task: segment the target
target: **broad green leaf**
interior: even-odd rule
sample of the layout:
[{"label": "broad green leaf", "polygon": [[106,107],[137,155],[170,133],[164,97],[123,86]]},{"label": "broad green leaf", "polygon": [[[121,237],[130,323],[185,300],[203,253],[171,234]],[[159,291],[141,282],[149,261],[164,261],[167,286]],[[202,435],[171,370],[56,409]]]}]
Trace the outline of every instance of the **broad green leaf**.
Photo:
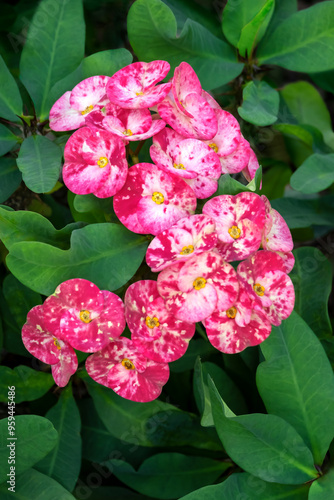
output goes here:
[{"label": "broad green leaf", "polygon": [[0,488],[1,500],[75,500],[74,496],[53,479],[33,469],[31,469],[16,478],[15,492],[8,491],[8,485],[3,484]]},{"label": "broad green leaf", "polygon": [[274,12],[264,38],[263,41],[276,29],[276,27],[293,14],[298,10],[297,0],[279,0],[275,1],[275,5]]},{"label": "broad green leaf", "polygon": [[310,125],[318,129],[323,135],[325,142],[330,146],[334,147],[334,135],[332,127],[330,114],[321,96],[314,86],[307,82],[303,81],[299,81],[286,85],[280,92],[281,95],[288,110],[297,121],[300,124]]},{"label": "broad green leaf", "polygon": [[329,154],[325,155],[321,154],[313,154],[307,158],[303,164],[291,175],[291,184],[292,188],[306,194],[319,192],[330,186],[334,181],[334,154]]},{"label": "broad green leaf", "polygon": [[52,7],[49,0],[42,0],[39,4],[30,25],[27,38],[22,53],[20,64],[20,78],[27,89],[33,100],[37,114],[44,121],[48,115],[48,99],[49,93],[54,84],[74,70],[80,63],[84,55],[85,33],[85,27],[82,4],[82,0],[53,0]]},{"label": "broad green leaf", "polygon": [[312,80],[314,81],[316,85],[329,92],[334,93],[334,70],[329,70],[331,71],[327,71],[316,73],[314,73],[310,75]]},{"label": "broad green leaf", "polygon": [[17,167],[15,158],[0,158],[0,203],[2,203],[8,199],[20,185],[22,179],[22,175]]},{"label": "broad green leaf", "polygon": [[317,477],[317,473],[313,465],[313,457],[300,436],[290,424],[278,416],[274,415],[256,413],[236,417],[221,398],[214,384],[210,380],[210,395],[215,425],[219,436],[227,453],[235,463],[246,471],[266,481],[287,484],[300,484]]},{"label": "broad green leaf", "polygon": [[266,361],[259,365],[257,373],[257,383],[259,391],[268,411],[287,420],[300,434],[313,453],[315,463],[321,465],[334,435],[334,377],[332,369],[325,353],[318,339],[305,322],[294,311],[289,318],[282,323],[280,327],[273,327],[272,333],[266,341],[261,344],[261,349]]},{"label": "broad green leaf", "polygon": [[9,251],[15,243],[26,241],[37,241],[56,246],[64,249],[68,249],[70,245],[70,236],[73,230],[82,227],[82,223],[73,223],[69,224],[60,230],[56,230],[50,221],[38,213],[25,211],[9,211],[0,206],[0,238]]},{"label": "broad green leaf", "polygon": [[129,231],[123,226],[117,224],[101,223],[88,226],[73,231],[71,235],[71,246],[69,250],[61,250],[45,243],[28,241],[17,243],[11,247],[10,252],[6,260],[7,265],[16,278],[33,290],[49,296],[61,282],[74,278],[80,278],[92,281],[101,289],[116,290],[125,284],[135,273],[142,261],[146,251],[148,240],[144,236],[135,234]]},{"label": "broad green leaf", "polygon": [[228,477],[225,481],[219,484],[202,488],[181,498],[180,500],[261,500],[307,500],[308,496],[309,485],[297,486],[269,483],[247,473],[234,473]]},{"label": "broad green leaf", "polygon": [[72,395],[72,389],[69,385],[61,394],[57,404],[48,411],[45,416],[54,426],[58,433],[59,438],[55,447],[40,461],[35,466],[36,469],[57,481],[68,490],[72,491],[77,481],[81,466],[81,438],[80,434],[81,424],[80,415],[75,401]]},{"label": "broad green leaf", "polygon": [[261,166],[257,170],[255,176],[247,185],[243,184],[232,177],[228,174],[223,174],[220,178],[218,184],[218,190],[216,193],[216,195],[228,194],[233,195],[243,192],[247,191],[252,192],[259,191],[261,183],[262,175],[262,170]]},{"label": "broad green leaf", "polygon": [[261,194],[264,194],[267,198],[271,200],[282,197],[285,191],[285,188],[289,183],[292,172],[290,167],[286,163],[274,161],[270,167],[265,169],[263,174]]},{"label": "broad green leaf", "polygon": [[92,76],[99,75],[111,76],[120,69],[132,63],[133,58],[131,53],[125,49],[121,48],[119,49],[114,49],[98,52],[83,59],[79,66],[71,73],[67,75],[56,83],[51,89],[47,102],[46,110],[48,113],[54,103],[54,102],[66,92],[73,89],[72,88],[83,80]]},{"label": "broad green leaf", "polygon": [[55,384],[51,374],[34,370],[27,366],[21,365],[13,369],[13,370],[5,366],[0,366],[0,402],[8,402],[8,386],[15,385],[15,402],[20,403],[24,401],[32,401],[40,398]]},{"label": "broad green leaf", "polygon": [[293,251],[295,259],[295,264],[290,276],[294,284],[296,296],[295,305],[295,310],[304,320],[319,338],[331,337],[332,333],[332,329],[327,306],[332,287],[332,275],[333,271],[331,263],[320,250],[314,247],[302,247]]},{"label": "broad green leaf", "polygon": [[[35,415],[15,415],[15,431],[9,429],[9,417],[0,421],[0,483],[4,482],[7,478],[9,471],[8,457],[10,456],[10,450],[15,450],[15,471],[17,475],[23,472],[31,467],[48,453],[57,444],[58,434],[51,422],[46,418]],[[9,432],[13,432],[14,436],[10,436]]]},{"label": "broad green leaf", "polygon": [[125,400],[109,389],[97,384],[82,373],[82,376],[88,385],[89,392],[93,399],[96,410],[103,423],[111,434],[125,442],[148,447],[171,447],[188,446],[221,451],[222,449],[214,429],[206,429],[200,426],[199,418],[192,414],[178,410],[176,406],[157,400],[144,404]]},{"label": "broad green leaf", "polygon": [[334,227],[334,222],[333,218],[334,210],[334,197],[330,195],[314,199],[280,198],[272,201],[272,207],[279,211],[287,223],[290,229],[300,228],[304,228],[312,225],[316,225]]},{"label": "broad green leaf", "polygon": [[237,62],[236,54],[230,46],[210,33],[205,27],[189,18],[185,23],[181,32],[177,34],[177,24],[174,14],[161,0],[137,0],[130,8],[128,16],[128,33],[130,42],[139,60],[151,61],[157,59],[165,59],[171,64],[171,71],[183,61],[188,62],[196,72],[204,89],[209,90],[216,88],[228,82],[240,74],[244,65]]},{"label": "broad green leaf", "polygon": [[313,143],[313,137],[311,132],[303,127],[299,125],[284,123],[274,124],[274,128],[283,134],[289,137],[295,138],[304,143],[310,147],[312,147]]},{"label": "broad green leaf", "polygon": [[311,73],[328,70],[334,68],[334,61],[332,55],[334,44],[334,1],[325,1],[298,12],[289,17],[278,26],[274,32],[259,47],[257,53],[259,64],[276,64],[290,70]]},{"label": "broad green leaf", "polygon": [[265,126],[273,124],[277,120],[277,116],[279,108],[279,96],[278,92],[265,82],[255,80],[248,83],[243,90],[243,101],[242,106],[238,108],[239,115],[245,120],[253,124],[260,126]]},{"label": "broad green leaf", "polygon": [[308,500],[329,500],[331,497],[334,498],[334,469],[332,469],[326,473],[316,481],[312,483],[309,493]]},{"label": "broad green leaf", "polygon": [[25,139],[21,146],[17,161],[17,165],[22,174],[23,179],[28,188],[37,193],[45,193],[50,191],[55,185],[59,177],[62,160],[62,153],[61,148],[44,136],[40,135],[34,135]]},{"label": "broad green leaf", "polygon": [[114,211],[113,206],[113,198],[106,198],[104,199],[98,198],[92,194],[85,195],[75,195],[73,201],[73,208],[76,213],[84,214],[95,218],[95,222],[117,222],[119,221]]},{"label": "broad green leaf", "polygon": [[194,394],[197,406],[202,416],[201,423],[202,426],[213,426],[214,424],[211,407],[211,403],[208,385],[208,375],[214,380],[215,384],[230,408],[237,413],[247,413],[247,406],[240,391],[231,378],[226,374],[224,370],[214,363],[208,362],[201,363],[200,358],[198,358],[195,365],[194,376]]},{"label": "broad green leaf", "polygon": [[0,55],[0,117],[14,122],[22,123],[20,119],[17,115],[22,115],[22,101],[20,93],[14,78],[11,74],[4,61]]},{"label": "broad green leaf", "polygon": [[18,141],[18,137],[13,134],[7,127],[1,124],[0,125],[0,156],[4,155],[12,149]]},{"label": "broad green leaf", "polygon": [[31,290],[25,286],[12,275],[10,274],[3,279],[3,291],[7,304],[8,309],[12,316],[19,330],[20,330],[25,322],[28,313],[34,306],[42,304],[43,300],[39,294]]},{"label": "broad green leaf", "polygon": [[246,56],[251,57],[256,46],[264,36],[273,14],[275,5],[275,0],[267,0],[265,4],[262,8],[251,21],[242,28],[241,34],[238,43],[237,47],[241,56],[246,57]]},{"label": "broad green leaf", "polygon": [[178,453],[159,453],[145,460],[137,471],[129,464],[121,460],[110,460],[102,464],[111,470],[117,478],[130,487],[143,494],[156,497],[160,499],[173,499],[213,482],[233,464],[214,460],[210,458],[195,456],[189,456]]}]

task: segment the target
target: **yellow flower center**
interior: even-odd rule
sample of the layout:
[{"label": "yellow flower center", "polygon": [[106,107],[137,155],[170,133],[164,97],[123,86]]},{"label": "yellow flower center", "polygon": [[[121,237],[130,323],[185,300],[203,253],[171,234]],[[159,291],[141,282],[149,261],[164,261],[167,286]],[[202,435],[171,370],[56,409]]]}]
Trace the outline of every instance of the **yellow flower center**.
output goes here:
[{"label": "yellow flower center", "polygon": [[218,153],[218,147],[216,143],[213,142],[209,144],[209,147],[214,150],[215,153]]},{"label": "yellow flower center", "polygon": [[54,344],[58,350],[61,350],[61,347],[59,342],[56,337],[53,337]]},{"label": "yellow flower center", "polygon": [[162,204],[164,201],[164,197],[162,193],[158,192],[154,192],[152,195],[152,200],[157,204]]},{"label": "yellow flower center", "polygon": [[178,164],[174,163],[173,166],[175,169],[185,169],[184,165],[181,163]]},{"label": "yellow flower center", "polygon": [[135,369],[135,364],[134,366],[133,362],[126,358],[124,358],[121,362],[122,366],[126,368],[127,370],[131,370]]},{"label": "yellow flower center", "polygon": [[136,96],[140,96],[144,95],[144,92],[140,91],[141,92],[136,92]]},{"label": "yellow flower center", "polygon": [[237,311],[236,307],[233,306],[227,310],[226,313],[227,317],[231,319],[234,319],[236,316]]},{"label": "yellow flower center", "polygon": [[253,287],[253,289],[258,296],[263,296],[265,292],[265,288],[260,284],[259,283],[255,283]]},{"label": "yellow flower center", "polygon": [[83,111],[81,111],[82,116],[83,115],[84,115],[88,113],[93,110],[94,106],[92,105],[87,106]]},{"label": "yellow flower center", "polygon": [[128,136],[132,136],[133,134],[131,130],[129,129],[125,129],[127,130],[123,131],[123,135]]},{"label": "yellow flower center", "polygon": [[206,285],[206,279],[202,277],[199,277],[194,280],[193,285],[194,289],[199,290],[205,287]]},{"label": "yellow flower center", "polygon": [[79,314],[80,320],[84,322],[85,323],[90,323],[92,320],[90,314],[91,313],[87,310],[81,310]]},{"label": "yellow flower center", "polygon": [[158,327],[160,325],[159,321],[157,317],[152,317],[147,316],[145,322],[147,326],[151,329],[155,328],[153,327]]},{"label": "yellow flower center", "polygon": [[236,226],[234,225],[228,229],[228,232],[233,239],[238,239],[240,237],[241,233],[241,230]]},{"label": "yellow flower center", "polygon": [[106,157],[100,157],[98,161],[97,160],[97,165],[101,168],[105,167],[108,163],[108,158]]},{"label": "yellow flower center", "polygon": [[190,246],[184,246],[181,251],[180,254],[182,255],[186,255],[191,254],[194,250],[194,246],[192,245],[188,245]]}]

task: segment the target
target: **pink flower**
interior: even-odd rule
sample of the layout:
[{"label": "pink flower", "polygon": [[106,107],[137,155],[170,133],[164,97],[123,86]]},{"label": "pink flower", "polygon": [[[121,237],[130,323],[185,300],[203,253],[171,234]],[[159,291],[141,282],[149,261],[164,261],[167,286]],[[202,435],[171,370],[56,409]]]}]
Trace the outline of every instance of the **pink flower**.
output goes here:
[{"label": "pink flower", "polygon": [[159,274],[157,283],[159,293],[165,300],[166,308],[177,318],[184,321],[194,322],[201,321],[209,316],[216,310],[226,310],[234,303],[238,295],[239,285],[235,272],[232,266],[224,261],[219,255],[213,252],[204,252],[199,255],[195,255],[185,262],[179,262],[168,267]]},{"label": "pink flower", "polygon": [[72,91],[68,91],[59,98],[52,107],[50,113],[50,128],[55,131],[62,131],[73,130],[85,125],[85,119],[88,114],[94,110],[102,108],[107,103],[106,88],[109,78],[106,76],[93,76],[82,81],[74,87]]},{"label": "pink flower", "polygon": [[171,362],[183,356],[187,349],[190,340],[195,332],[195,324],[178,320],[168,312],[161,297],[158,292],[156,281],[146,280],[134,283],[127,289],[124,300],[125,302],[125,314],[127,323],[132,334],[131,338],[138,349],[143,354],[148,358],[158,362]]},{"label": "pink flower", "polygon": [[212,150],[216,152],[219,157],[223,157],[229,155],[234,152],[237,148],[241,139],[241,135],[240,128],[239,124],[235,117],[230,113],[221,109],[215,109],[217,119],[218,127],[217,132],[214,137],[204,142],[209,145]]},{"label": "pink flower", "polygon": [[173,130],[165,128],[158,134],[154,136],[153,143],[150,149],[150,153],[153,160],[159,167],[168,172],[174,173],[186,180],[192,188],[197,198],[206,198],[212,195],[217,189],[218,185],[217,180],[221,174],[221,167],[218,156],[210,147],[198,140],[194,139],[184,139],[176,142],[177,138]]},{"label": "pink flower", "polygon": [[[251,148],[250,153],[250,155],[249,160],[247,165],[242,171],[247,181],[249,182],[254,178],[259,167],[259,163],[255,154],[253,150]],[[262,182],[261,185],[262,187]]]},{"label": "pink flower", "polygon": [[202,90],[201,85],[195,72],[188,63],[182,62],[175,70],[172,82],[172,91],[163,101],[158,104],[158,111],[163,120],[169,124],[173,129],[185,137],[200,139],[210,139],[216,135],[218,125],[215,112],[207,101],[202,95]]},{"label": "pink flower", "polygon": [[167,363],[161,363],[148,359],[139,351],[131,340],[124,337],[112,342],[102,350],[88,357],[86,361],[86,368],[88,373],[95,381],[112,389],[119,395],[126,399],[138,402],[148,402],[154,400],[161,394],[162,388],[169,378],[169,367]]},{"label": "pink flower", "polygon": [[22,332],[22,340],[27,350],[38,359],[43,362],[51,365],[53,378],[58,386],[62,387],[66,386],[72,374],[76,372],[78,365],[76,354],[71,346],[65,341],[61,340],[58,329],[53,327],[50,331],[44,321],[44,312],[43,305],[38,305],[31,309],[27,316],[27,322],[23,325]]},{"label": "pink flower", "polygon": [[219,242],[217,248],[224,260],[231,261],[244,259],[250,255],[260,247],[265,220],[265,206],[259,195],[249,192],[244,192],[234,196],[230,195],[221,195],[211,199],[203,206],[203,212],[214,219],[216,223],[216,229]]},{"label": "pink flower", "polygon": [[125,152],[125,147],[121,139],[107,131],[88,127],[83,127],[75,132],[69,139],[66,144],[64,153],[65,163],[63,169],[63,180],[67,187],[73,192],[77,194],[85,194],[92,193],[99,198],[106,198],[112,196],[122,188],[126,180],[128,169]]},{"label": "pink flower", "polygon": [[248,166],[249,161],[251,152],[251,148],[249,142],[242,137],[236,149],[231,153],[229,155],[220,157],[220,161],[222,169],[222,173],[234,174],[240,172]]},{"label": "pink flower", "polygon": [[255,253],[255,254],[239,264],[237,271],[240,280],[253,302],[253,306],[257,311],[264,312],[269,321],[276,326],[280,325],[282,320],[287,318],[293,310],[295,298],[294,288],[291,280],[285,272],[285,266],[284,262],[280,256],[273,252],[264,250]]},{"label": "pink flower", "polygon": [[44,322],[47,328],[53,332],[55,328],[59,328],[59,335],[61,339],[69,343],[73,348],[85,352],[94,352],[103,348],[112,340],[120,336],[125,327],[124,305],[118,296],[108,291],[100,291],[96,285],[85,279],[71,279],[60,284],[53,295],[44,302]]},{"label": "pink flower", "polygon": [[110,78],[107,90],[107,94],[111,102],[123,108],[131,109],[138,108],[148,108],[155,105],[163,100],[168,93],[171,87],[171,83],[156,85],[159,82],[164,79],[170,70],[170,66],[168,62],[160,60],[156,60],[149,63],[141,62],[133,63],[123,68],[117,72]]},{"label": "pink flower", "polygon": [[225,353],[232,354],[240,352],[248,347],[257,345],[264,341],[269,335],[271,331],[271,325],[263,312],[252,310],[252,301],[241,285],[237,301],[231,307],[224,311],[214,312],[212,315],[205,319],[204,323],[209,340],[214,347]]},{"label": "pink flower", "polygon": [[217,244],[217,235],[215,231],[215,223],[211,218],[203,214],[199,214],[183,218],[176,222],[171,228],[164,231],[154,238],[147,249],[146,258],[147,263],[154,272],[159,272],[175,262],[188,260],[190,257],[212,249]]},{"label": "pink flower", "polygon": [[131,167],[128,172],[128,176],[125,184],[123,188],[114,198],[114,209],[116,214],[122,223],[130,230],[136,233],[143,234],[150,233],[156,235],[172,226],[176,221],[193,213],[196,207],[196,198],[191,188],[181,179],[177,175],[166,173],[153,164],[141,163]]}]

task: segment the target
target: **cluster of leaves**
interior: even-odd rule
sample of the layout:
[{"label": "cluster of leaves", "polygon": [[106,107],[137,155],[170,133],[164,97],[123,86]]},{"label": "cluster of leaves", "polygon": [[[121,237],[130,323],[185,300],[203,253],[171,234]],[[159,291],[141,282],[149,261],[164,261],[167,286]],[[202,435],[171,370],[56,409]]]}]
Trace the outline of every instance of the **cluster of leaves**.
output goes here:
[{"label": "cluster of leaves", "polygon": [[[281,498],[320,500],[333,496],[334,383],[333,378],[334,346],[327,302],[331,291],[333,246],[330,239],[334,226],[334,136],[330,116],[323,97],[333,99],[334,1],[323,1],[298,12],[296,0],[228,0],[219,21],[217,2],[193,2],[189,0],[135,0],[127,15],[128,37],[136,58],[145,61],[164,59],[171,63],[171,71],[184,60],[193,66],[205,89],[240,119],[243,133],[258,153],[263,167],[262,188],[260,174],[247,186],[227,174],[220,179],[218,194],[234,194],[248,190],[265,194],[287,222],[294,235],[296,263],[291,275],[296,291],[295,311],[262,345],[234,355],[219,354],[208,343],[200,326],[185,356],[171,364],[171,376],[160,400],[145,404],[128,401],[92,381],[82,370],[69,388],[55,392],[52,377],[45,366],[33,360],[22,344],[20,332],[28,311],[53,292],[60,282],[73,278],[84,278],[123,297],[128,282],[152,278],[146,265],[141,265],[149,241],[118,224],[111,202],[88,195],[73,195],[59,182],[66,133],[51,133],[47,117],[54,101],[86,77],[101,74],[110,76],[134,60],[130,51],[124,48],[108,49],[85,56],[85,27],[82,0],[44,0],[5,8],[0,29],[8,34],[0,39],[4,57],[0,59],[0,201],[1,276],[2,288],[0,297],[2,362],[0,369],[0,401],[4,403],[2,417],[7,417],[8,386],[16,386],[16,493],[8,492],[8,419],[0,421],[0,493],[3,500],[19,498],[70,499],[196,499]],[[111,1],[107,4],[87,0],[87,46],[95,49],[89,19],[93,12],[108,12],[111,18],[123,2]],[[149,161],[147,142],[138,152],[140,161]],[[311,74],[292,77],[291,71]]]}]

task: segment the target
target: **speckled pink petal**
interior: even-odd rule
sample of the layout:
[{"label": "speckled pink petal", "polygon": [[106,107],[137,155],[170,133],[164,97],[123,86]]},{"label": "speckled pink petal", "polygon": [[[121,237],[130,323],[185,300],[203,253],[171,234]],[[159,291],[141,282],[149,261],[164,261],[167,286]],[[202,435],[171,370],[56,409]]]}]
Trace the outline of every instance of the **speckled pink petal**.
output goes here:
[{"label": "speckled pink petal", "polygon": [[220,161],[222,169],[222,173],[234,174],[240,172],[247,167],[250,157],[251,152],[251,148],[249,142],[242,137],[236,149],[229,155],[220,157]]},{"label": "speckled pink petal", "polygon": [[74,308],[78,310],[88,310],[94,313],[95,317],[102,312],[104,305],[104,298],[103,294],[96,285],[88,280],[79,278],[75,278],[66,281],[60,284],[55,290],[54,295],[57,300],[67,308]]},{"label": "speckled pink petal", "polygon": [[217,295],[215,287],[208,283],[203,289],[199,290],[194,289],[188,292],[179,292],[166,300],[165,303],[169,312],[182,321],[190,321],[195,323],[204,319],[213,313],[217,305]]},{"label": "speckled pink petal", "polygon": [[224,310],[230,307],[234,303],[238,296],[239,290],[239,284],[236,272],[232,266],[225,261],[211,276],[208,280],[209,283],[212,283],[215,288],[217,295],[217,303],[216,310]]},{"label": "speckled pink petal", "polygon": [[295,260],[294,256],[292,252],[277,252],[278,255],[283,259],[285,268],[284,269],[287,274],[289,274],[292,270],[294,266],[295,262]]},{"label": "speckled pink petal", "polygon": [[65,131],[77,129],[85,124],[85,116],[81,114],[81,112],[71,107],[70,102],[70,96],[72,92],[68,91],[55,102],[50,111],[50,126],[51,130],[58,131]]},{"label": "speckled pink petal", "polygon": [[241,135],[240,128],[239,124],[235,117],[230,113],[224,110],[220,109],[215,109],[218,125],[217,132],[214,137],[210,138],[210,141],[206,141],[206,145],[207,144],[216,151],[217,155],[220,157],[229,155],[234,152],[237,148],[241,139]]},{"label": "speckled pink petal", "polygon": [[87,107],[93,107],[101,101],[106,99],[106,88],[110,77],[104,76],[92,76],[82,81],[74,87],[71,93],[70,98],[70,103],[71,107],[80,111],[81,112],[87,110]]},{"label": "speckled pink petal", "polygon": [[213,109],[221,109],[221,107],[217,101],[212,97],[210,93],[207,92],[202,89],[202,93],[201,94],[202,96],[208,103]]},{"label": "speckled pink petal", "polygon": [[200,175],[217,179],[221,176],[221,168],[218,156],[211,148],[199,140],[193,139],[185,139],[176,146],[172,154],[175,173],[185,178],[194,178]]},{"label": "speckled pink petal", "polygon": [[263,233],[262,244],[264,249],[267,250],[283,252],[290,252],[293,248],[293,242],[292,238],[291,233],[285,221],[281,215],[275,210],[271,208],[270,204],[268,199],[264,195],[261,197],[264,201],[266,206],[266,222]]},{"label": "speckled pink petal", "polygon": [[69,381],[70,377],[76,372],[78,365],[77,357],[74,350],[70,346],[65,344],[64,342],[60,341],[61,348],[59,362],[51,366],[52,375],[56,383],[60,387],[65,387]]},{"label": "speckled pink petal", "polygon": [[[237,226],[240,231],[240,236],[235,240],[226,230],[226,233],[220,233],[219,240],[217,246],[217,250],[224,260],[230,262],[245,259],[259,249],[261,244],[262,228],[258,226],[252,221],[248,219],[243,219],[238,222]],[[224,241],[221,240],[224,236]]]},{"label": "speckled pink petal", "polygon": [[160,296],[157,290],[157,283],[152,280],[141,280],[129,286],[125,294],[124,300],[125,308],[125,315],[126,321],[131,332],[135,332],[138,337],[149,340],[157,338],[161,336],[160,328],[158,327],[149,328],[146,323],[146,318],[149,316],[147,312],[148,306],[156,300],[160,298]]},{"label": "speckled pink petal", "polygon": [[103,123],[104,128],[123,137],[125,136],[131,140],[131,135],[141,134],[148,131],[152,124],[152,118],[148,109],[122,109],[120,108],[116,115],[108,115],[104,118]]},{"label": "speckled pink petal", "polygon": [[176,147],[184,138],[183,136],[172,129],[166,127],[158,133],[153,136],[153,144],[150,148],[150,155],[154,163],[161,168],[168,171],[173,167],[173,161],[172,154]]},{"label": "speckled pink petal", "polygon": [[22,328],[22,341],[28,351],[38,359],[45,363],[50,364],[58,363],[60,355],[59,349],[57,347],[58,338],[53,333],[49,331],[44,323],[44,314],[42,305],[37,305],[28,312],[27,321]]},{"label": "speckled pink petal", "polygon": [[123,302],[120,297],[110,291],[102,290],[102,292],[104,299],[104,306],[103,310],[97,319],[98,326],[107,334],[109,338],[115,338],[119,337],[122,333],[125,327],[125,321],[124,306]]},{"label": "speckled pink petal", "polygon": [[170,69],[170,65],[165,61],[158,60],[149,63],[141,62],[137,62],[123,68],[114,74],[110,79],[107,90],[108,98],[114,103],[124,108],[132,109],[137,108],[147,108],[153,106],[162,101],[171,89],[171,83],[155,85],[165,77]]},{"label": "speckled pink petal", "polygon": [[140,141],[145,140],[152,137],[159,132],[164,129],[166,125],[164,121],[159,119],[153,119],[152,122],[151,126],[147,132],[130,136],[127,136],[127,140],[130,141]]},{"label": "speckled pink petal", "polygon": [[257,345],[264,341],[269,335],[271,331],[271,324],[262,313],[253,311],[250,321],[246,326],[239,326],[235,319],[229,318],[225,311],[216,312],[205,320],[205,325],[209,341],[218,350],[228,354],[234,354],[242,351],[247,347]]},{"label": "speckled pink petal", "polygon": [[[255,176],[256,172],[259,167],[259,163],[255,154],[253,150],[251,148],[250,153],[250,155],[248,165],[244,168],[242,172],[249,183]],[[260,189],[262,185],[262,181],[261,184]]]},{"label": "speckled pink petal", "polygon": [[216,178],[211,178],[200,175],[193,179],[185,179],[185,182],[191,187],[197,199],[205,199],[213,195],[217,191],[218,187],[218,182]]},{"label": "speckled pink petal", "polygon": [[202,89],[201,84],[195,72],[191,66],[187,62],[182,62],[179,66],[175,68],[174,75],[172,81],[172,90],[175,101],[180,111],[189,116],[193,116],[188,113],[184,106],[184,103],[187,96],[192,93],[196,95],[201,95]]},{"label": "speckled pink petal", "polygon": [[278,326],[280,325],[282,320],[289,317],[294,307],[295,297],[294,287],[290,278],[284,272],[276,271],[272,277],[267,282],[263,279],[264,286],[266,290],[266,294],[270,297],[272,304],[267,308],[263,308],[269,320],[273,325]]},{"label": "speckled pink petal", "polygon": [[217,237],[215,230],[215,223],[211,218],[202,214],[198,214],[183,218],[176,222],[173,227],[163,232],[153,239],[147,250],[146,257],[147,264],[151,267],[152,271],[159,272],[175,262],[188,260],[192,256],[211,249],[216,245]]}]

